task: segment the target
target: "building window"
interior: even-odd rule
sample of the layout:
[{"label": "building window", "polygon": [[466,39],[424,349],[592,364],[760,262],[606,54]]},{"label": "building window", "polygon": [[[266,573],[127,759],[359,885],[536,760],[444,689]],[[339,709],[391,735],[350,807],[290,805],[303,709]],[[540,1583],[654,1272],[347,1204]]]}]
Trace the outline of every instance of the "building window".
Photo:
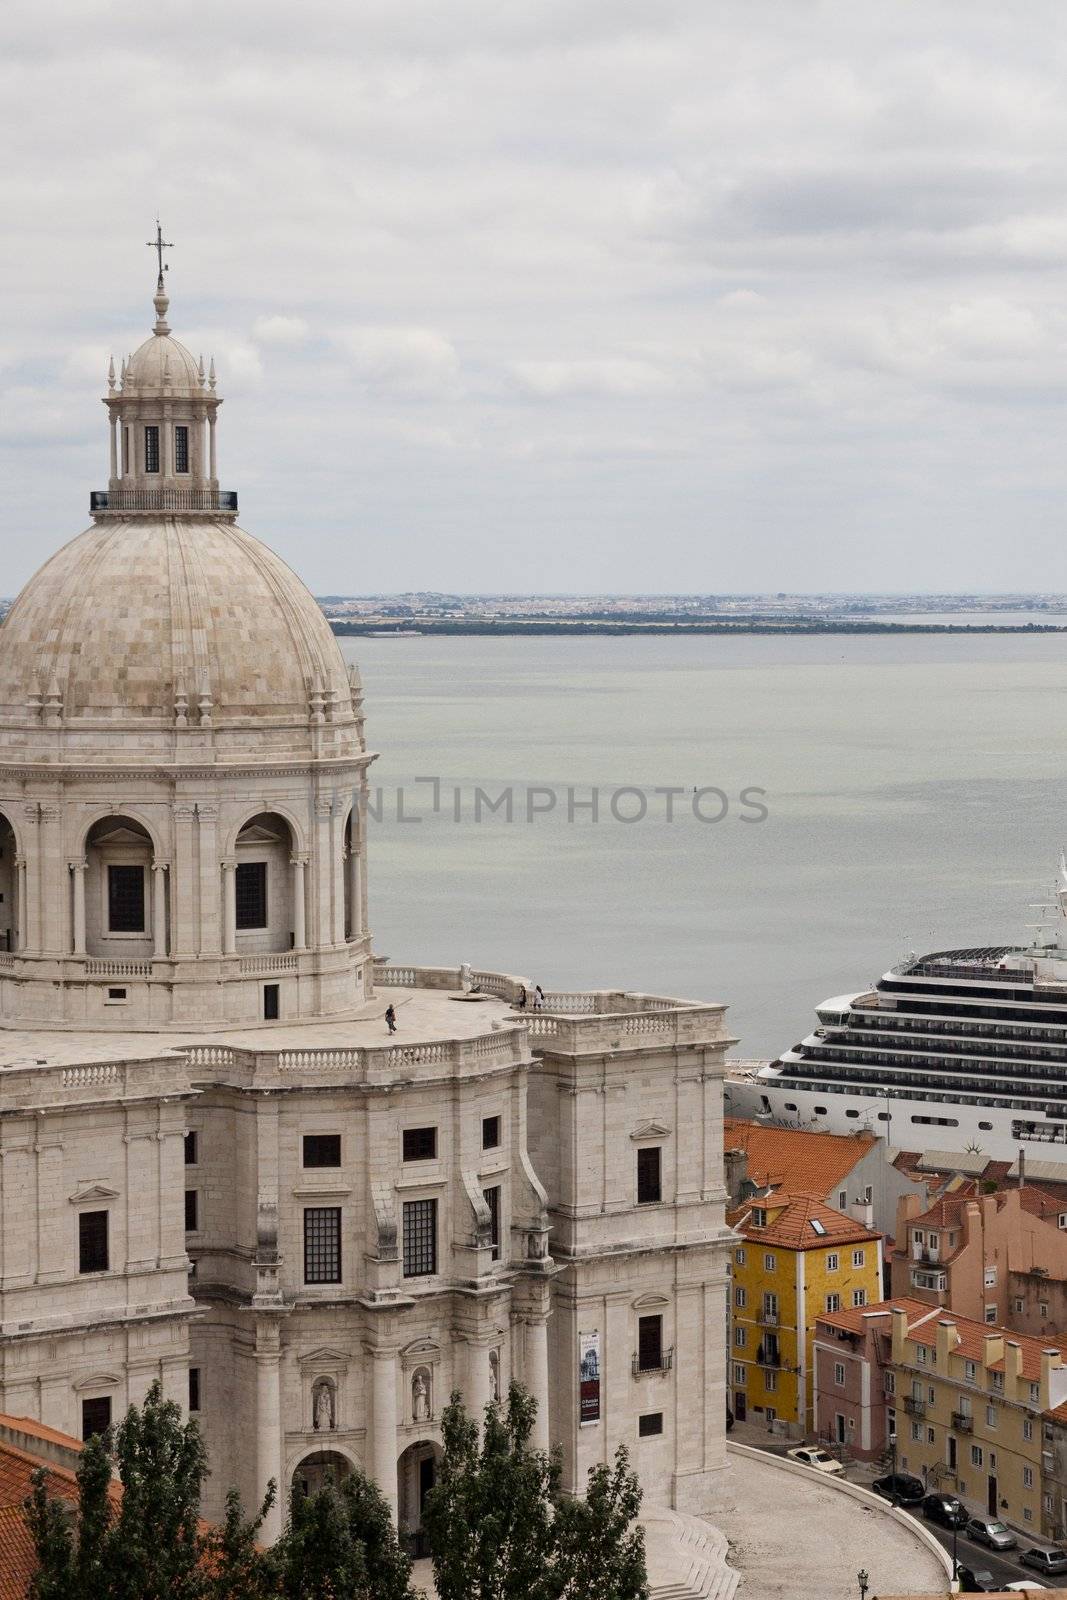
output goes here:
[{"label": "building window", "polygon": [[768,1370],[763,1373],[763,1379],[764,1387],[766,1392],[774,1392],[777,1387],[777,1372],[773,1370]]},{"label": "building window", "polygon": [[280,1012],[280,986],[276,983],[263,985],[263,1021],[279,1020]]},{"label": "building window", "polygon": [[990,1388],[995,1392],[1003,1393],[1004,1389],[1004,1372],[994,1371],[989,1374],[990,1380]]},{"label": "building window", "polygon": [[663,1319],[660,1314],[638,1317],[638,1371],[643,1372],[661,1370],[663,1365]]},{"label": "building window", "polygon": [[847,1205],[847,1191],[843,1190],[839,1192],[838,1199],[838,1209],[844,1211]]},{"label": "building window", "polygon": [[639,1437],[650,1437],[662,1435],[663,1431],[663,1413],[649,1413],[638,1416],[638,1429]]},{"label": "building window", "polygon": [[339,1283],[341,1279],[341,1209],[337,1207],[311,1207],[304,1210],[304,1277],[306,1284]]},{"label": "building window", "polygon": [[1024,1441],[1031,1441],[1033,1437],[1033,1424],[1031,1419],[1024,1419],[1023,1424],[1023,1437]]},{"label": "building window", "polygon": [[483,1191],[483,1197],[489,1210],[490,1224],[491,1259],[495,1261],[499,1260],[501,1255],[500,1242],[500,1202],[501,1190],[500,1186],[493,1186]]},{"label": "building window", "polygon": [[108,1234],[108,1211],[103,1211],[81,1212],[78,1219],[79,1237],[79,1272],[84,1274],[108,1271],[109,1265]]},{"label": "building window", "polygon": [[734,1332],[734,1345],[739,1348],[745,1347],[747,1343],[747,1329],[743,1327],[735,1327]]},{"label": "building window", "polygon": [[436,1274],[437,1269],[437,1199],[424,1199],[403,1203],[403,1273],[406,1278]]},{"label": "building window", "polygon": [[883,1390],[886,1395],[895,1395],[895,1373],[886,1371],[884,1375],[884,1379]]},{"label": "building window", "polygon": [[1031,1382],[1029,1386],[1029,1396],[1031,1405],[1036,1406],[1040,1404],[1040,1384]]},{"label": "building window", "polygon": [[776,1323],[778,1319],[779,1303],[777,1293],[767,1292],[763,1294],[762,1307],[763,1318],[768,1322]]},{"label": "building window", "polygon": [[926,1442],[931,1445],[936,1442],[936,1436],[934,1428],[928,1425],[926,1432]]},{"label": "building window", "polygon": [[745,1249],[740,1247],[735,1250],[735,1263],[738,1265],[744,1265],[746,1260]]},{"label": "building window", "polygon": [[176,425],[174,437],[175,441],[175,473],[186,474],[189,470],[189,431],[187,425]]},{"label": "building window", "polygon": [[826,1309],[827,1313],[835,1313],[841,1310],[841,1302],[839,1293],[832,1293],[826,1296]]},{"label": "building window", "polygon": [[826,1258],[826,1268],[829,1272],[838,1270],[839,1264],[839,1255],[835,1252],[829,1252]]},{"label": "building window", "polygon": [[986,1424],[988,1428],[995,1429],[997,1425],[997,1411],[995,1406],[991,1405],[987,1405],[986,1410]]},{"label": "building window", "polygon": [[144,867],[137,865],[113,865],[108,866],[108,927],[110,933],[143,933],[145,929],[145,882]]},{"label": "building window", "polygon": [[764,1255],[764,1270],[768,1272],[775,1272],[776,1264],[776,1257],[772,1254],[768,1253]]},{"label": "building window", "polygon": [[265,929],[268,924],[267,877],[267,862],[238,862],[235,874],[236,926],[238,930]]},{"label": "building window", "polygon": [[922,1345],[916,1345],[915,1350],[916,1360],[918,1364],[926,1365],[928,1356],[927,1348]]},{"label": "building window", "polygon": [[836,1386],[843,1387],[845,1382],[845,1367],[843,1363],[834,1363],[834,1382]]},{"label": "building window", "polygon": [[198,1190],[185,1190],[185,1231],[196,1231],[198,1227]]},{"label": "building window", "polygon": [[972,1382],[976,1380],[977,1372],[977,1365],[975,1361],[971,1360],[965,1360],[965,1376],[966,1380]]},{"label": "building window", "polygon": [[867,1302],[867,1293],[865,1289],[855,1289],[852,1294],[852,1304],[854,1308],[864,1307]]},{"label": "building window", "polygon": [[987,1304],[985,1307],[985,1322],[988,1324],[995,1324],[997,1320],[997,1308],[995,1304]]},{"label": "building window", "polygon": [[1028,1466],[1023,1466],[1023,1487],[1029,1489],[1033,1488],[1034,1480],[1033,1469]]},{"label": "building window", "polygon": [[767,1214],[765,1209],[761,1207],[753,1207],[752,1218],[753,1226],[761,1228],[766,1226],[767,1218]]},{"label": "building window", "polygon": [[160,468],[159,447],[159,425],[146,425],[144,431],[145,461],[145,473],[159,473]]},{"label": "building window", "polygon": [[977,1467],[982,1467],[984,1462],[983,1451],[980,1446],[972,1444],[970,1452],[971,1465]]},{"label": "building window", "polygon": [[1023,1313],[1024,1309],[1024,1299],[1017,1297],[1013,1301],[1013,1311],[1017,1314]]},{"label": "building window", "polygon": [[661,1147],[644,1147],[637,1150],[637,1204],[659,1203],[662,1197],[661,1188]]},{"label": "building window", "polygon": [[192,1366],[189,1370],[189,1388],[188,1411],[193,1412],[199,1412],[201,1408],[200,1393],[200,1369]]},{"label": "building window", "polygon": [[437,1127],[432,1127],[404,1128],[402,1138],[402,1156],[404,1162],[411,1162],[433,1160],[437,1158]]},{"label": "building window", "polygon": [[341,1164],[341,1136],[337,1134],[315,1134],[303,1136],[302,1147],[302,1163],[304,1168],[339,1168]]},{"label": "building window", "polygon": [[735,1287],[735,1307],[742,1310],[746,1307],[747,1299],[746,1289],[742,1286]]},{"label": "building window", "polygon": [[873,1185],[866,1185],[864,1192],[864,1202],[869,1205],[873,1203]]},{"label": "building window", "polygon": [[1039,1310],[1039,1316],[1043,1319],[1047,1319],[1049,1315],[1049,1302],[1039,1302],[1038,1308]]},{"label": "building window", "polygon": [[733,1367],[733,1379],[735,1386],[744,1386],[746,1379],[746,1368],[741,1364],[735,1363]]},{"label": "building window", "polygon": [[82,1430],[82,1439],[86,1441],[92,1437],[106,1432],[111,1425],[112,1403],[110,1396],[83,1399],[81,1406]]},{"label": "building window", "polygon": [[913,1442],[921,1442],[922,1438],[922,1425],[917,1422],[911,1422],[911,1438]]},{"label": "building window", "polygon": [[483,1150],[496,1148],[500,1146],[501,1140],[501,1116],[491,1116],[482,1119],[482,1146]]},{"label": "building window", "polygon": [[184,1136],[184,1161],[186,1165],[198,1165],[198,1135],[196,1131],[187,1131]]},{"label": "building window", "polygon": [[865,1263],[865,1253],[863,1249],[858,1249],[853,1251],[852,1256],[852,1263],[853,1267],[862,1267]]}]

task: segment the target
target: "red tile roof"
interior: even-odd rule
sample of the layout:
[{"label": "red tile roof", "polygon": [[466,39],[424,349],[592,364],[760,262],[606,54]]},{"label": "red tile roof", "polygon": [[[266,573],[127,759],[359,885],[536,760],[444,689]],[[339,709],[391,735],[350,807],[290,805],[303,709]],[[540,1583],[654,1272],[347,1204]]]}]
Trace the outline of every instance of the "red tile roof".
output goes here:
[{"label": "red tile roof", "polygon": [[882,1332],[891,1333],[891,1313],[894,1308],[904,1309],[909,1315],[909,1323],[927,1315],[938,1317],[944,1315],[941,1308],[907,1297],[900,1297],[863,1307],[845,1309],[832,1313],[818,1313],[815,1321],[849,1333],[862,1333],[872,1326]]},{"label": "red tile roof", "polygon": [[[1046,1350],[1057,1350],[1067,1365],[1067,1344],[1051,1338],[1039,1338],[1020,1334],[1003,1325],[979,1322],[956,1314],[951,1309],[934,1306],[905,1297],[891,1299],[851,1312],[818,1315],[817,1320],[851,1332],[858,1331],[857,1315],[869,1320],[900,1307],[908,1313],[908,1337],[912,1342],[936,1348],[938,1323],[948,1320],[955,1325],[959,1339],[951,1353],[981,1362],[987,1336],[1002,1336],[1005,1342],[1018,1344],[1022,1353],[1021,1371],[1024,1378],[1035,1382],[1040,1378],[1042,1353]],[[1005,1364],[1003,1358],[990,1363],[988,1371],[1004,1370]],[[1067,1421],[1067,1402],[1052,1415],[1062,1412]]]},{"label": "red tile roof", "polygon": [[[793,1250],[823,1249],[838,1243],[857,1243],[881,1238],[880,1234],[827,1205],[815,1195],[799,1193],[790,1195],[776,1193],[763,1200],[755,1199],[729,1214],[728,1221],[745,1239]],[[767,1224],[759,1226],[752,1220],[755,1209],[763,1209],[767,1215]]]},{"label": "red tile roof", "polygon": [[867,1134],[841,1135],[769,1126],[739,1118],[727,1117],[724,1121],[724,1146],[726,1150],[743,1149],[748,1155],[748,1176],[761,1187],[779,1188],[786,1192],[812,1192],[824,1197],[847,1175],[878,1141],[876,1136]]}]

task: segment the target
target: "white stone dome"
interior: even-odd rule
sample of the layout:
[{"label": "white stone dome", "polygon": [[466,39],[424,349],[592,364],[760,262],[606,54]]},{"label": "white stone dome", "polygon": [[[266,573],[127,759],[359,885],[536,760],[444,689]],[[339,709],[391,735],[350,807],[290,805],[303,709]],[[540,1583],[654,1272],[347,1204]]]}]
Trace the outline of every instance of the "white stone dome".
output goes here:
[{"label": "white stone dome", "polygon": [[165,388],[177,396],[198,393],[203,387],[199,363],[182,343],[170,334],[153,333],[133,354],[127,362],[125,372],[125,388],[145,393],[162,393]]},{"label": "white stone dome", "polygon": [[157,515],[102,521],[59,550],[26,585],[0,628],[0,719],[24,725],[36,699],[59,698],[64,726],[104,718],[117,732],[123,723],[174,726],[178,700],[188,698],[190,725],[199,722],[201,698],[210,699],[209,721],[216,728],[253,721],[307,725],[318,709],[329,723],[353,725],[351,687],[338,643],[314,598],[290,568],[265,545],[229,521]]}]

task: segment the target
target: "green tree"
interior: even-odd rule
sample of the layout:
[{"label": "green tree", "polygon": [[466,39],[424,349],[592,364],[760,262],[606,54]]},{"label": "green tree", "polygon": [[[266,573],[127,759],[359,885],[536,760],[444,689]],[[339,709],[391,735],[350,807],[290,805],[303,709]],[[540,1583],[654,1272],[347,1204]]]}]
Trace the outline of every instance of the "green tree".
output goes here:
[{"label": "green tree", "polygon": [[203,1551],[199,1528],[200,1498],[207,1471],[206,1453],[197,1423],[191,1419],[184,1422],[177,1403],[163,1399],[159,1382],[153,1384],[141,1409],[131,1407],[116,1432],[114,1454],[123,1491],[118,1515],[108,1532],[110,1596],[117,1600],[199,1600],[204,1590]]},{"label": "green tree", "polygon": [[245,1519],[239,1491],[232,1488],[227,1493],[224,1522],[203,1540],[206,1575],[205,1600],[271,1600],[280,1593],[277,1567],[268,1554],[259,1548],[258,1541],[264,1521],[276,1498],[276,1484],[272,1479],[260,1510],[252,1520]]},{"label": "green tree", "polygon": [[589,1471],[585,1498],[564,1498],[557,1504],[555,1525],[556,1543],[552,1593],[559,1600],[647,1600],[648,1592],[643,1529],[636,1522],[643,1494],[636,1474],[630,1468],[627,1450],[620,1445],[611,1467],[599,1463]]},{"label": "green tree", "polygon": [[32,1493],[25,1502],[26,1518],[37,1556],[37,1569],[31,1581],[30,1600],[70,1600],[76,1593],[73,1580],[74,1558],[74,1541],[69,1504],[48,1494],[47,1473],[42,1467],[32,1474]]},{"label": "green tree", "polygon": [[340,1484],[328,1483],[308,1497],[294,1494],[287,1527],[272,1556],[281,1594],[288,1600],[417,1600],[410,1585],[411,1563],[400,1547],[388,1504],[376,1484],[356,1468]]}]

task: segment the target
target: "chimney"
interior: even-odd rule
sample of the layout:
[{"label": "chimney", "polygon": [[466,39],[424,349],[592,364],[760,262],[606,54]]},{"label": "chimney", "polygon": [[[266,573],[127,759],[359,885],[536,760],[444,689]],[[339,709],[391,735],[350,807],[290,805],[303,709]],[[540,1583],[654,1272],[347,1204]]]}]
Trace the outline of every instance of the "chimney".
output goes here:
[{"label": "chimney", "polygon": [[1054,1409],[1067,1398],[1067,1371],[1062,1364],[1062,1352],[1056,1348],[1045,1348],[1041,1356],[1040,1405],[1042,1410]]},{"label": "chimney", "polygon": [[1005,1392],[1012,1397],[1022,1374],[1022,1349],[1020,1343],[1016,1340],[1010,1339],[1005,1342],[1004,1362],[1005,1384]]},{"label": "chimney", "polygon": [[1004,1356],[1004,1337],[1002,1333],[986,1334],[983,1339],[983,1365],[987,1368],[1001,1360]]},{"label": "chimney", "polygon": [[1024,1149],[1020,1148],[1018,1159],[1018,1181],[1017,1186],[1020,1190],[1025,1187],[1025,1170],[1026,1154]]},{"label": "chimney", "polygon": [[938,1321],[936,1332],[936,1359],[939,1370],[947,1375],[949,1371],[949,1357],[960,1341],[959,1335],[955,1324],[949,1317]]},{"label": "chimney", "polygon": [[747,1152],[743,1149],[736,1148],[724,1150],[724,1168],[725,1184],[732,1206],[737,1206],[741,1200],[741,1187],[747,1176]]},{"label": "chimney", "polygon": [[905,1344],[908,1328],[907,1313],[903,1308],[893,1307],[891,1312],[892,1320],[892,1361],[894,1365],[902,1363],[905,1358]]}]

